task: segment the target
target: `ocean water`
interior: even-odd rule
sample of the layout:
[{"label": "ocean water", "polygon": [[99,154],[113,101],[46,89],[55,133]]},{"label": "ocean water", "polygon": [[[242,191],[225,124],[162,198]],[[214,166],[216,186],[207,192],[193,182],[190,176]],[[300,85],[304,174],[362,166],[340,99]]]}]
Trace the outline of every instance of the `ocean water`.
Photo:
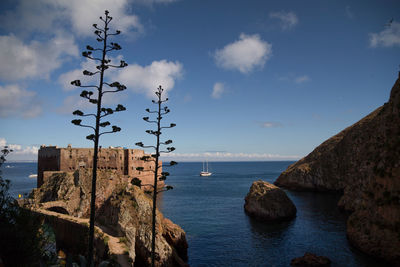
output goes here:
[{"label": "ocean water", "polygon": [[[179,225],[185,230],[189,246],[189,265],[194,266],[289,266],[292,258],[302,256],[306,251],[329,257],[332,261],[332,266],[385,266],[385,264],[360,252],[351,246],[346,239],[345,228],[346,216],[338,210],[336,205],[339,198],[337,194],[305,192],[286,192],[297,207],[297,217],[289,222],[270,224],[261,223],[249,218],[245,213],[243,207],[245,197],[253,181],[261,179],[272,183],[292,162],[212,162],[208,166],[213,175],[209,177],[200,177],[199,173],[202,167],[202,163],[180,163],[168,170],[171,174],[165,183],[174,186],[173,190],[163,193],[160,198],[159,207],[166,217]],[[3,177],[12,181],[10,193],[16,198],[19,194],[27,193],[36,186],[36,179],[28,178],[29,174],[36,174],[37,163],[6,163],[2,165]]]},{"label": "ocean water", "polygon": [[1,167],[1,170],[3,179],[7,179],[11,181],[11,184],[9,192],[11,196],[17,198],[19,194],[23,196],[25,194],[29,194],[30,191],[37,186],[37,178],[29,178],[29,174],[37,174],[37,163],[14,163],[6,161]]},{"label": "ocean water", "polygon": [[291,258],[303,256],[306,251],[329,257],[332,261],[332,266],[385,266],[384,264],[362,253],[351,247],[346,238],[346,216],[339,211],[336,205],[339,199],[338,195],[329,193],[295,192],[285,191],[297,207],[297,217],[289,222],[270,224],[261,223],[249,218],[244,211],[244,199],[253,181],[261,179],[272,183],[292,162],[216,162],[209,165],[212,176],[208,177],[200,177],[199,173],[202,168],[202,163],[180,163],[170,170],[171,176],[167,179],[166,183],[173,186],[173,190],[163,193],[161,204],[161,209],[164,215],[182,227],[187,233],[189,261],[190,266],[290,266]]}]

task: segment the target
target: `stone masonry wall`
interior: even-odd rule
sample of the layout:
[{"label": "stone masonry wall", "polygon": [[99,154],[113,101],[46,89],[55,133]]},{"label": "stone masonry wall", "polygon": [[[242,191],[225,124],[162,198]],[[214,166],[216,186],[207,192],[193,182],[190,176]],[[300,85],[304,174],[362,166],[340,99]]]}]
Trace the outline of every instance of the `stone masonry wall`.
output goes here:
[{"label": "stone masonry wall", "polygon": [[[38,173],[37,186],[38,188],[43,184],[47,171],[53,171],[72,172],[78,169],[83,168],[88,169],[93,168],[93,157],[94,149],[90,148],[72,148],[69,144],[67,148],[59,148],[55,146],[43,146],[40,147],[38,155]],[[125,149],[121,147],[111,148],[99,148],[98,159],[98,164],[97,168],[100,170],[112,170],[119,175],[124,175],[132,178],[136,177],[142,180],[142,184],[147,184],[152,183],[154,176],[153,172],[149,171],[139,171],[135,169],[138,167],[142,167],[146,170],[154,170],[154,162],[143,162],[140,158],[145,155],[144,151],[139,149]],[[162,164],[160,161],[160,167]],[[160,168],[161,173],[162,168]]]}]

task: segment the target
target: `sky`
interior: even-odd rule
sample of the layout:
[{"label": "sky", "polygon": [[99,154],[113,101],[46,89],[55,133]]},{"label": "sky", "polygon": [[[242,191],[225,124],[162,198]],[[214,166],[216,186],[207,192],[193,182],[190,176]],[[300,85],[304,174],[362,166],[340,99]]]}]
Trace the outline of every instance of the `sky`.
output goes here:
[{"label": "sky", "polygon": [[400,59],[400,2],[396,0],[329,1],[325,0],[303,1],[223,0],[37,0],[2,0],[0,8],[0,147],[7,145],[14,150],[8,157],[9,161],[36,160],[39,147],[43,144],[64,147],[93,147],[92,141],[84,139],[91,131],[71,124],[73,110],[91,111],[94,107],[78,95],[82,91],[69,83],[79,78],[83,84],[98,83],[98,79],[87,80],[81,73],[85,69],[94,71],[94,64],[81,55],[87,45],[98,46],[92,23],[100,24],[99,16],[107,9],[112,17],[111,29],[123,32],[111,40],[121,45],[122,49],[109,54],[112,62],[127,61],[128,67],[107,72],[106,81],[118,81],[127,86],[127,90],[109,95],[103,104],[110,108],[122,103],[128,110],[108,116],[110,123],[122,128],[122,132],[101,136],[100,143],[101,147],[116,146],[135,148],[136,141],[151,145],[156,141],[144,131],[152,126],[143,121],[146,108],[153,108],[152,101],[156,87],[162,85],[169,100],[167,104],[171,112],[162,119],[164,124],[177,123],[175,128],[165,130],[162,135],[163,140],[172,139],[176,150],[163,158],[181,161],[243,161],[296,160],[305,156],[325,140],[351,125],[388,101],[390,90],[398,76]]}]

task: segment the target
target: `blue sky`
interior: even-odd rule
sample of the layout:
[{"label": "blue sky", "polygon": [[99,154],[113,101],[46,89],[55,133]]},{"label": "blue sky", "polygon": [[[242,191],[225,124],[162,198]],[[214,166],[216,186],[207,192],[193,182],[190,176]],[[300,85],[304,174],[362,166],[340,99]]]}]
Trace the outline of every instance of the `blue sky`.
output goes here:
[{"label": "blue sky", "polygon": [[36,159],[40,144],[79,147],[92,147],[92,142],[85,140],[88,130],[69,123],[75,117],[70,113],[77,108],[87,111],[89,106],[79,98],[80,90],[69,86],[70,81],[82,78],[82,69],[92,67],[81,55],[87,44],[96,46],[92,25],[99,22],[98,18],[107,8],[114,19],[111,26],[123,32],[116,40],[123,48],[110,56],[116,60],[123,58],[129,65],[126,69],[108,74],[110,81],[117,80],[125,84],[129,89],[106,100],[106,106],[125,105],[128,110],[110,117],[110,122],[123,128],[120,133],[104,136],[100,142],[103,147],[112,146],[134,147],[134,143],[140,141],[149,144],[155,142],[144,132],[149,126],[141,118],[146,115],[145,109],[152,106],[151,97],[159,83],[167,90],[171,112],[165,119],[166,123],[175,122],[177,127],[166,131],[163,137],[173,139],[176,150],[169,158],[191,161],[204,160],[296,160],[308,154],[323,141],[359,120],[388,100],[390,90],[398,75],[400,60],[400,1],[275,1],[115,0],[15,0],[1,1],[0,22],[0,146],[8,145],[14,149],[8,160],[23,160]]}]

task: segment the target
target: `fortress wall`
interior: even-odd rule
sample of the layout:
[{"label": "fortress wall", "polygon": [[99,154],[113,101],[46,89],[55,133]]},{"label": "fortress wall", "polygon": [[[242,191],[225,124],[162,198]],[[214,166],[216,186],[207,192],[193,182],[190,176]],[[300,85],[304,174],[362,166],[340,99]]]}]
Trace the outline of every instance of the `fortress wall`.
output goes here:
[{"label": "fortress wall", "polygon": [[126,149],[125,152],[125,167],[126,169],[125,174],[131,176],[135,176],[137,172],[136,169],[136,167],[140,167],[143,165],[139,165],[143,162],[139,159],[145,155],[145,154],[143,150],[135,149]]},{"label": "fortress wall", "polygon": [[99,148],[98,161],[98,168],[103,169],[110,169],[114,170],[118,173],[123,175],[125,171],[124,169],[125,165],[124,149],[122,148],[109,148],[105,149],[101,148],[100,150]]},{"label": "fortress wall", "polygon": [[[61,156],[60,165],[60,170],[65,171],[73,171],[80,168],[93,168],[93,157],[94,149],[90,148],[60,148],[60,158]],[[124,174],[124,150],[121,148],[99,148],[98,156],[97,169],[109,169],[117,171],[120,174]]]},{"label": "fortress wall", "polygon": [[50,147],[41,146],[38,153],[38,168],[37,187],[40,187],[43,183],[43,172],[46,171],[58,171],[60,168],[60,149],[55,146],[48,146]]},{"label": "fortress wall", "polygon": [[[126,149],[125,154],[127,170],[127,175],[132,178],[134,177],[139,178],[142,182],[142,184],[154,184],[154,173],[152,172],[155,168],[154,160],[149,162],[145,162],[140,158],[146,155],[143,150],[137,149]],[[162,164],[160,160],[159,165],[159,175],[162,171]],[[145,171],[139,171],[135,169],[138,167],[143,167]],[[158,185],[163,186],[165,182],[159,182]]]},{"label": "fortress wall", "polygon": [[67,147],[69,148],[61,148],[60,151],[60,171],[73,171],[79,168],[79,167],[90,168],[92,164],[93,150],[94,149],[86,148],[73,148]]},{"label": "fortress wall", "polygon": [[[112,147],[108,148],[99,148],[98,159],[98,164],[97,168],[100,170],[113,170],[117,175],[124,175],[130,178],[136,177],[142,180],[142,184],[153,184],[154,174],[151,170],[154,170],[154,161],[150,162],[145,162],[140,158],[146,155],[143,150],[137,149],[126,149],[119,147],[115,148]],[[41,146],[38,155],[38,174],[37,187],[39,187],[43,184],[44,180],[49,178],[45,171],[51,171],[72,172],[78,169],[83,168],[89,169],[93,168],[93,158],[94,148],[72,148],[69,144],[67,148],[60,148],[53,146]],[[138,167],[143,167],[145,171],[139,171],[135,169]],[[160,167],[159,174],[162,170],[162,165],[160,161]],[[160,185],[164,184],[162,181]]]}]

